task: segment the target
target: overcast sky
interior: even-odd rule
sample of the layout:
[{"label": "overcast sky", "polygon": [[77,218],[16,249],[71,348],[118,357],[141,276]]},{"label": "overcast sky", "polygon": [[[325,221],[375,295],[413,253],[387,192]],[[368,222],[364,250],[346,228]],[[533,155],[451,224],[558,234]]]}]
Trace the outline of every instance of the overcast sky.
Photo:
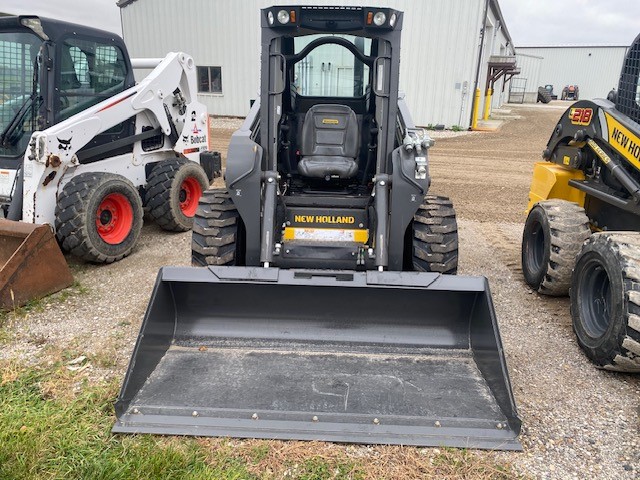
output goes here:
[{"label": "overcast sky", "polygon": [[[516,46],[546,45],[558,44],[604,44],[629,45],[640,32],[640,0],[499,0],[508,29]],[[93,26],[114,32],[121,33],[119,9],[116,5],[116,0],[0,0],[0,11],[17,14],[24,13],[38,14]],[[386,4],[393,6],[393,0],[372,0],[370,4]],[[190,0],[176,0],[176,3],[186,3]]]},{"label": "overcast sky", "polygon": [[629,45],[640,32],[640,0],[498,0],[509,31],[515,46],[531,46],[561,44],[604,44]]}]

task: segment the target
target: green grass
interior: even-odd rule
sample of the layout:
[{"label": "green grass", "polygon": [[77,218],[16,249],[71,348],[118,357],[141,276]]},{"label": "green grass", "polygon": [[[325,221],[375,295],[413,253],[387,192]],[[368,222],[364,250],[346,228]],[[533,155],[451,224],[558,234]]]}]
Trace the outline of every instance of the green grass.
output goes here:
[{"label": "green grass", "polygon": [[46,298],[41,298],[35,299],[29,301],[24,305],[14,308],[9,312],[3,312],[3,318],[6,320],[8,313],[12,313],[14,317],[24,317],[31,313],[38,313],[43,311],[46,304]]},{"label": "green grass", "polygon": [[316,480],[332,478],[333,479],[340,479],[363,478],[363,474],[355,465],[348,463],[340,463],[336,465],[330,465],[326,462],[319,459],[314,459],[312,458],[304,461],[302,465],[302,473],[297,477],[301,480]]},{"label": "green grass", "polygon": [[85,295],[89,293],[89,288],[81,284],[76,279],[70,287],[64,289],[60,292],[58,294],[54,294],[51,299],[56,301],[62,303],[71,297],[81,295]]},{"label": "green grass", "polygon": [[84,374],[68,371],[65,363],[78,352],[60,352],[59,360],[55,365],[27,370],[17,362],[0,364],[0,479],[90,479],[95,480],[144,479],[296,479],[300,480],[398,478],[450,478],[507,479],[520,478],[511,467],[481,453],[454,449],[420,449],[409,447],[354,447],[318,442],[293,442],[173,437],[111,435],[110,430],[114,421],[113,405],[119,385],[114,381],[92,384]]},{"label": "green grass", "polygon": [[[250,479],[263,477],[259,469],[247,470],[248,465],[256,466],[268,456],[271,448],[269,443],[262,442],[237,451],[227,442],[220,440],[209,441],[186,438],[168,438],[152,436],[114,436],[110,432],[114,419],[112,412],[118,386],[115,382],[90,386],[84,378],[66,370],[62,362],[47,370],[22,370],[14,365],[6,365],[2,370],[0,385],[0,479],[90,479],[94,480],[129,479]],[[287,470],[292,478],[308,480],[330,478],[360,478],[349,474],[354,466],[339,462],[327,462],[320,458],[311,458]],[[74,385],[79,392],[74,394]]]},{"label": "green grass", "polygon": [[228,479],[251,478],[242,463],[231,458],[221,458],[211,463],[205,450],[194,440],[167,439],[150,436],[111,436],[113,401],[117,391],[117,385],[84,386],[78,395],[70,397],[68,391],[72,377],[59,366],[55,372],[32,371],[22,372],[14,378],[4,379],[0,387],[0,479],[34,479],[38,478],[69,479],[131,479],[180,478],[199,479],[223,478]]}]

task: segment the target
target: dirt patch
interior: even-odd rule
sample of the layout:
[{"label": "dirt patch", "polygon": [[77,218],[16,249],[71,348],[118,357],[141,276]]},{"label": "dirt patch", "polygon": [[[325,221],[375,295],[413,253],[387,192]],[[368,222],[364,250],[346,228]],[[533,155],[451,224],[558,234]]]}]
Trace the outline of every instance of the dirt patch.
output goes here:
[{"label": "dirt patch", "polygon": [[523,222],[528,199],[528,193],[534,162],[542,160],[541,154],[561,113],[556,109],[533,109],[517,107],[511,109],[521,117],[506,123],[498,132],[488,132],[477,135],[437,140],[430,152],[430,166],[432,178],[432,193],[451,196],[459,217],[482,221],[498,221]]}]

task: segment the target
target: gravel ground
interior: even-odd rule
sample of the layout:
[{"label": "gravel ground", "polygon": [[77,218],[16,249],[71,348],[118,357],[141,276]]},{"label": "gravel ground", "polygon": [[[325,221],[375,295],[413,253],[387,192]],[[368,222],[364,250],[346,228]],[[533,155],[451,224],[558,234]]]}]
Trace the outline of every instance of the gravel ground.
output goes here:
[{"label": "gravel ground", "polygon": [[[524,284],[519,266],[519,248],[533,162],[537,160],[562,109],[556,104],[547,107],[509,106],[520,118],[508,122],[499,132],[463,135],[438,140],[431,153],[433,192],[451,196],[458,210],[460,230],[461,274],[487,275],[490,281],[515,395],[524,426],[521,438],[525,453],[498,453],[497,458],[510,462],[523,474],[542,479],[590,478],[613,479],[640,479],[640,444],[639,421],[640,377],[596,370],[578,348],[572,333],[568,299],[539,297]],[[147,221],[138,247],[131,256],[113,265],[97,266],[71,263],[79,286],[68,296],[57,294],[43,301],[31,313],[10,315],[4,328],[0,359],[15,359],[30,364],[44,362],[55,352],[65,350],[74,355],[86,355],[90,361],[91,378],[122,378],[159,268],[164,265],[188,265],[190,260],[190,233],[169,234]],[[241,120],[215,118],[212,126],[216,145],[225,153],[229,136]]]},{"label": "gravel ground", "polygon": [[436,140],[443,139],[447,139],[459,137],[466,137],[471,136],[482,135],[482,132],[473,131],[465,130],[458,131],[448,130],[427,130],[427,134],[432,138]]}]

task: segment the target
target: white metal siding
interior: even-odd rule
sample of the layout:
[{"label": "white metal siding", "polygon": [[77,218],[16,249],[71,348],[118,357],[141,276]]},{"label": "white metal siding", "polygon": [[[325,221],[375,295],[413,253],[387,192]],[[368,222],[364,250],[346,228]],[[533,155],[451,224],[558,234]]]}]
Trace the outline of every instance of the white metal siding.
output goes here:
[{"label": "white metal siding", "polygon": [[522,53],[517,49],[516,57],[517,65],[521,72],[521,73],[513,79],[518,79],[522,82],[526,79],[525,94],[525,102],[537,102],[537,97],[538,87],[543,85],[540,81],[540,75],[543,58],[539,56]]},{"label": "white metal siding", "polygon": [[[508,102],[509,82],[505,82],[505,76],[503,75],[499,80],[495,82],[492,100],[492,108],[499,108],[504,103]],[[495,35],[494,40],[492,55],[513,55],[513,46],[507,45],[508,40],[502,29],[499,29],[497,34]]]},{"label": "white metal siding", "polygon": [[[222,66],[222,95],[199,94],[199,98],[213,114],[245,116],[249,109],[249,99],[256,99],[259,85],[260,29],[259,9],[276,4],[291,4],[291,0],[192,0],[188,2],[173,0],[139,0],[121,9],[124,37],[132,57],[159,57],[170,51],[185,51],[194,57],[197,66]],[[426,2],[411,0],[391,0],[385,5],[405,12],[404,18],[400,78],[400,87],[405,93],[415,122],[419,125],[437,124],[469,126],[469,121],[480,27],[484,0],[433,0]],[[296,4],[333,5],[337,4],[366,5],[372,1],[302,0]]]},{"label": "white metal siding", "polygon": [[[488,64],[490,56],[495,55],[513,55],[514,49],[506,35],[504,29],[494,11],[490,8],[487,15],[485,35],[483,45],[482,60],[478,84],[481,94],[480,105],[478,111],[478,117],[480,120],[483,116],[487,83]],[[504,77],[500,77],[495,83],[491,104],[493,108],[498,108],[508,100],[508,81],[503,91]],[[478,18],[481,18],[482,12],[481,12]],[[479,26],[483,22],[479,20]]]},{"label": "white metal siding", "polygon": [[560,98],[562,90],[566,85],[573,84],[578,85],[580,99],[606,98],[608,92],[613,88],[617,88],[620,74],[627,47],[576,47],[518,47],[517,52],[525,54],[543,57],[540,73],[539,82],[540,86],[548,84],[553,85],[554,93]]}]

